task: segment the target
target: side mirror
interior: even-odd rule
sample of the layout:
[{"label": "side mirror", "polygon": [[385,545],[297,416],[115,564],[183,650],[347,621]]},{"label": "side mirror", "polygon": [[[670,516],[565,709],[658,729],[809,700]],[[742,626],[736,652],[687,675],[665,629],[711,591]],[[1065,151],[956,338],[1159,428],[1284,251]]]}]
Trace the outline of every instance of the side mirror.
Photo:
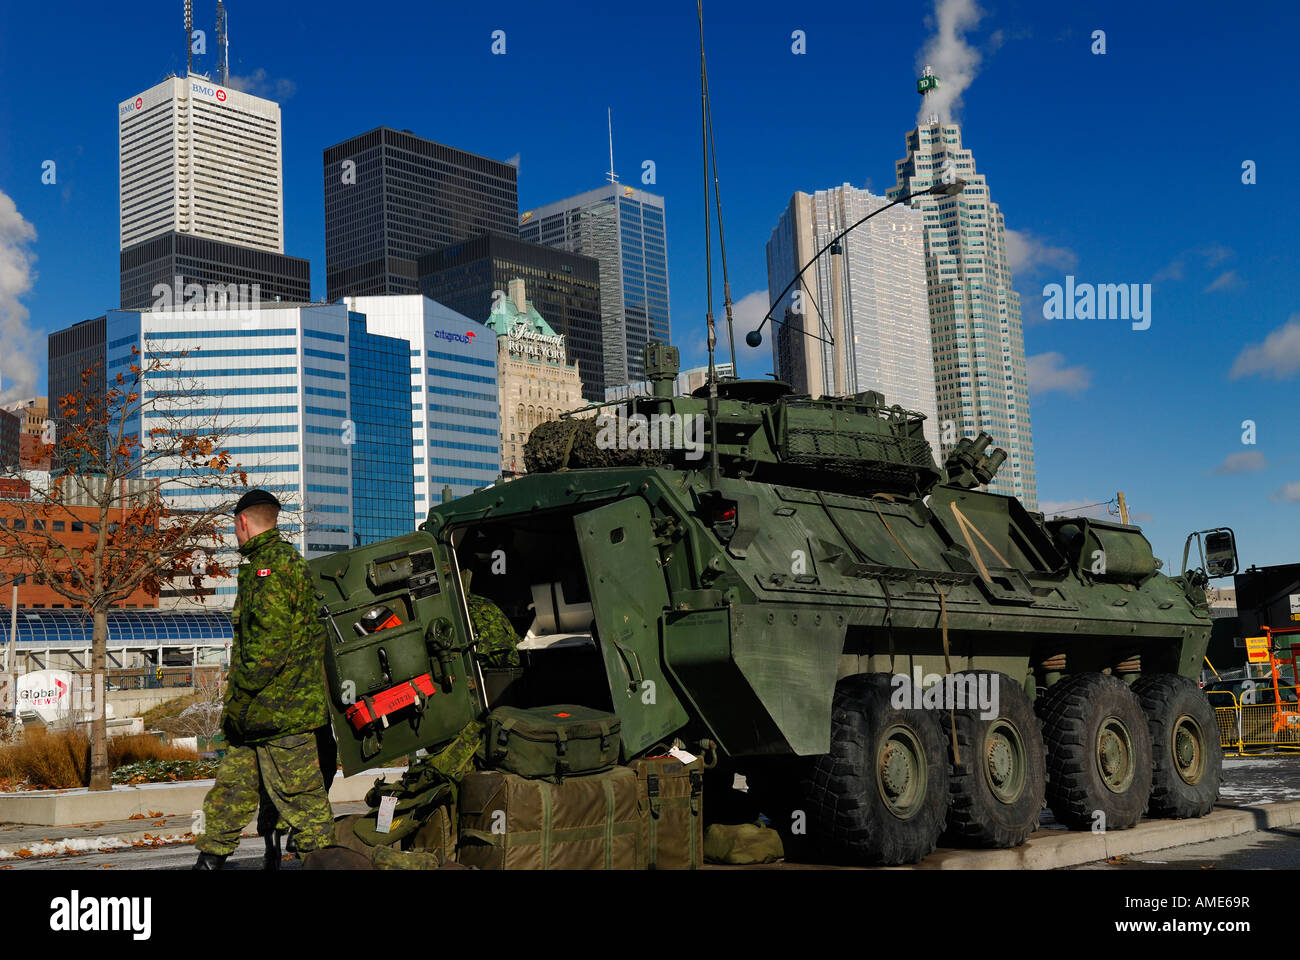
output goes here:
[{"label": "side mirror", "polygon": [[1216,528],[1190,534],[1185,542],[1181,569],[1184,576],[1188,573],[1188,561],[1191,543],[1196,541],[1201,561],[1201,568],[1206,579],[1224,577],[1235,574],[1239,568],[1234,535],[1230,528]]},{"label": "side mirror", "polygon": [[1238,564],[1233,531],[1224,529],[1207,533],[1205,540],[1205,568],[1207,576],[1211,578],[1225,577],[1237,572]]}]

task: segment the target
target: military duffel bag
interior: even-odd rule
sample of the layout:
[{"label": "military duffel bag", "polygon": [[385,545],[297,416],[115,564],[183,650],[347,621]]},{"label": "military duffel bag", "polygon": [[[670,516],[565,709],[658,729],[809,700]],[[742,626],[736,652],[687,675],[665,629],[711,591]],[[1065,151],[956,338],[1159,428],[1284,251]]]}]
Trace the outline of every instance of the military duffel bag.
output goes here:
[{"label": "military duffel bag", "polygon": [[647,865],[649,869],[699,869],[703,863],[703,830],[702,795],[703,763],[698,757],[687,765],[671,755],[639,759],[631,764],[638,777],[642,806],[647,820]]},{"label": "military duffel bag", "polygon": [[638,778],[630,767],[618,766],[606,772],[574,777],[557,784],[498,771],[471,773],[461,782],[458,862],[482,869],[644,869],[644,826],[638,802]]},{"label": "military duffel bag", "polygon": [[734,825],[711,824],[705,834],[705,857],[712,863],[739,865],[766,864],[784,859],[784,847],[780,833],[760,822]]},{"label": "military duffel bag", "polygon": [[620,748],[620,722],[617,716],[582,706],[556,705],[529,709],[505,706],[492,710],[487,719],[487,760],[492,767],[528,778],[542,778],[557,782],[567,776],[592,773],[609,769],[617,762]]}]

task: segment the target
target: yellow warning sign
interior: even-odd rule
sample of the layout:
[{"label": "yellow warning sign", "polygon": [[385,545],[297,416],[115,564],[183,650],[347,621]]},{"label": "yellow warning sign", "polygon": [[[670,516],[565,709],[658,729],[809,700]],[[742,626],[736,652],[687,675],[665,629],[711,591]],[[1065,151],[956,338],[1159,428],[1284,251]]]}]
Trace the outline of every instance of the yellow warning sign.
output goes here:
[{"label": "yellow warning sign", "polygon": [[1248,663],[1269,663],[1268,637],[1261,636],[1259,637],[1245,637]]}]

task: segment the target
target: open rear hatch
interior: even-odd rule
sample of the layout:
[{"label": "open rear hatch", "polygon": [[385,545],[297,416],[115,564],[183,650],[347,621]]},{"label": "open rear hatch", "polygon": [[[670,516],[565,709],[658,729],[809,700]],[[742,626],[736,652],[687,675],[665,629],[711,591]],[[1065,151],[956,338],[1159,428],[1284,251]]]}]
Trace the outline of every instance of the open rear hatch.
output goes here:
[{"label": "open rear hatch", "polygon": [[345,775],[396,761],[422,748],[430,749],[455,737],[467,723],[482,715],[481,681],[471,653],[468,620],[456,579],[459,575],[445,546],[428,532],[420,531],[309,561],[327,640],[325,661],[331,718]]}]

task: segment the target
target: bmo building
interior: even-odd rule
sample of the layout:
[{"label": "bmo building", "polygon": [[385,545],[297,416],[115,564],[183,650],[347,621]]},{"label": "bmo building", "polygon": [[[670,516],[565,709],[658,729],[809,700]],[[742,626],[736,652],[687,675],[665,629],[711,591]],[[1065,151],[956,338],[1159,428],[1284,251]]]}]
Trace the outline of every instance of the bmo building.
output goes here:
[{"label": "bmo building", "polygon": [[496,333],[490,328],[420,294],[401,295],[353,296],[343,298],[350,312],[364,315],[369,332],[409,341],[415,486],[414,491],[415,521],[424,522],[431,507],[442,501],[443,487],[448,485],[456,498],[499,480],[501,472],[500,431]]}]

